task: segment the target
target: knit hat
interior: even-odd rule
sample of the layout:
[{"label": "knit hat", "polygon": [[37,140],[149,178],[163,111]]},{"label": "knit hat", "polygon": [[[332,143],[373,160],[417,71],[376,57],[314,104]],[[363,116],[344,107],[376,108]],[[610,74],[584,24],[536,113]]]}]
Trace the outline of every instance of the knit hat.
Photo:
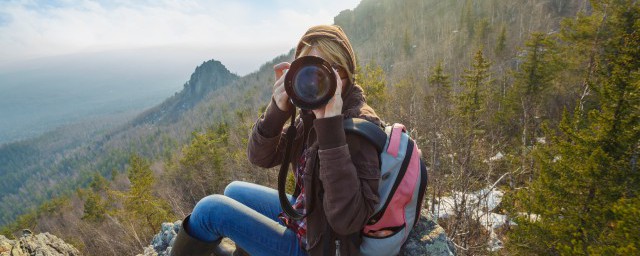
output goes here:
[{"label": "knit hat", "polygon": [[350,57],[347,60],[347,67],[346,67],[351,74],[355,74],[356,58],[351,45],[346,35],[340,26],[336,25],[319,25],[309,28],[300,40],[298,44],[296,49],[295,56],[298,56],[301,51],[305,46],[312,42],[316,39],[325,37],[338,42],[341,47],[347,52]]}]

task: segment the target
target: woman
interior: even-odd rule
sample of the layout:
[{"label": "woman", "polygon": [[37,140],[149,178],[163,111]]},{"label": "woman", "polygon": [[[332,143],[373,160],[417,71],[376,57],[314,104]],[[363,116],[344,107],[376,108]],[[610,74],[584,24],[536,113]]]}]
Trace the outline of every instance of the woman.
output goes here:
[{"label": "woman", "polygon": [[[218,245],[222,237],[228,237],[251,255],[358,255],[361,238],[360,232],[379,199],[377,191],[380,177],[378,154],[373,144],[360,137],[346,135],[343,129],[343,119],[357,117],[366,119],[378,125],[383,124],[373,110],[366,104],[362,88],[354,83],[356,60],[350,42],[340,27],[336,26],[321,25],[310,28],[298,43],[295,54],[296,58],[309,55],[320,57],[331,63],[336,69],[338,86],[335,95],[326,105],[311,111],[302,111],[296,120],[297,135],[294,141],[291,162],[296,174],[296,186],[301,193],[295,198],[289,194],[289,199],[295,208],[307,214],[303,220],[295,221],[282,214],[276,190],[244,182],[233,182],[227,186],[223,195],[212,195],[201,200],[183,222],[183,227],[174,244],[172,255],[209,255],[213,252],[223,254]],[[268,168],[282,164],[285,145],[285,123],[294,111],[284,87],[284,70],[289,68],[290,63],[280,63],[274,67],[276,78],[271,101],[265,112],[254,125],[250,136],[248,150],[249,161],[261,167]]]}]

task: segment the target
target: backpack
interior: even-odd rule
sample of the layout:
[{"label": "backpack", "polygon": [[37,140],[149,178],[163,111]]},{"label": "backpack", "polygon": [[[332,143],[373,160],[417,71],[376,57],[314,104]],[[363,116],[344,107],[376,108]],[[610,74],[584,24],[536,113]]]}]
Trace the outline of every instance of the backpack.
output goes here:
[{"label": "backpack", "polygon": [[[362,136],[374,144],[379,154],[381,175],[378,191],[380,199],[367,223],[361,232],[362,240],[360,251],[362,255],[397,255],[419,218],[428,178],[426,168],[416,144],[408,135],[404,126],[398,123],[383,128],[363,118],[344,119],[344,128],[346,133]],[[293,209],[290,203],[286,198],[284,190],[288,169],[284,163],[279,172],[278,188],[280,203],[285,214],[295,219],[301,219],[305,217]],[[285,163],[289,163],[291,147],[289,143],[285,149]],[[287,142],[292,141],[295,135],[295,128],[290,128],[287,135]],[[384,236],[375,235],[376,232]]]},{"label": "backpack", "polygon": [[[396,123],[391,126],[385,127],[384,131],[378,126],[363,119],[356,118],[344,120],[344,132],[361,135],[375,144],[380,154],[381,176],[378,190],[380,201],[376,206],[373,214],[361,232],[363,238],[360,248],[361,255],[397,255],[400,249],[408,237],[410,232],[418,221],[427,184],[428,176],[426,168],[416,144],[409,136],[404,125]],[[370,234],[376,231],[386,231],[384,236],[375,236]]]}]

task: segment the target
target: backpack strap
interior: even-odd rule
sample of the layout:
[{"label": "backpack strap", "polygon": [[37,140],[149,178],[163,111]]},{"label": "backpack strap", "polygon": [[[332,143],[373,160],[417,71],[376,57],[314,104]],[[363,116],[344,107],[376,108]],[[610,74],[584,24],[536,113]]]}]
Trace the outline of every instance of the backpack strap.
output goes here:
[{"label": "backpack strap", "polygon": [[355,134],[363,137],[369,141],[373,143],[379,153],[382,153],[386,144],[387,139],[387,135],[381,127],[371,122],[361,118],[351,118],[349,119],[345,119],[343,122],[344,129],[346,133]]},{"label": "backpack strap", "polygon": [[393,156],[393,157],[397,157],[400,149],[400,143],[402,136],[402,132],[406,132],[406,129],[404,125],[398,123],[394,123],[392,129],[390,136],[389,145],[387,151],[387,153]]}]

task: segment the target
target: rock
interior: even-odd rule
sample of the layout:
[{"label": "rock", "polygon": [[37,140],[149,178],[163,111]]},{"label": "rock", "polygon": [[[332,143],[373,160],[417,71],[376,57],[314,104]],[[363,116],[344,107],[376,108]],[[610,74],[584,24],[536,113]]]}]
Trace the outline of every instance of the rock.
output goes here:
[{"label": "rock", "polygon": [[414,255],[456,255],[455,247],[452,242],[448,238],[444,229],[435,222],[432,215],[425,209],[423,209],[418,223],[410,233],[407,241],[401,250],[399,255],[413,256]]},{"label": "rock", "polygon": [[16,240],[10,240],[0,234],[0,256],[29,256],[33,255],[38,256],[52,256],[56,255],[73,256],[77,256],[81,254],[76,248],[71,245],[66,243],[61,239],[49,233],[44,233],[33,235],[31,231],[25,230],[22,237]]},{"label": "rock", "polygon": [[[401,250],[399,255],[409,256],[420,255],[425,255],[444,256],[455,255],[455,248],[448,238],[443,228],[433,221],[433,219],[426,209],[423,209],[418,223],[409,236],[408,240]],[[136,256],[168,256],[175,238],[181,226],[181,221],[177,221],[173,223],[167,222],[162,224],[162,230],[154,236],[151,245],[145,248],[143,253]],[[231,240],[223,239],[222,246],[232,248],[236,248]]]}]

